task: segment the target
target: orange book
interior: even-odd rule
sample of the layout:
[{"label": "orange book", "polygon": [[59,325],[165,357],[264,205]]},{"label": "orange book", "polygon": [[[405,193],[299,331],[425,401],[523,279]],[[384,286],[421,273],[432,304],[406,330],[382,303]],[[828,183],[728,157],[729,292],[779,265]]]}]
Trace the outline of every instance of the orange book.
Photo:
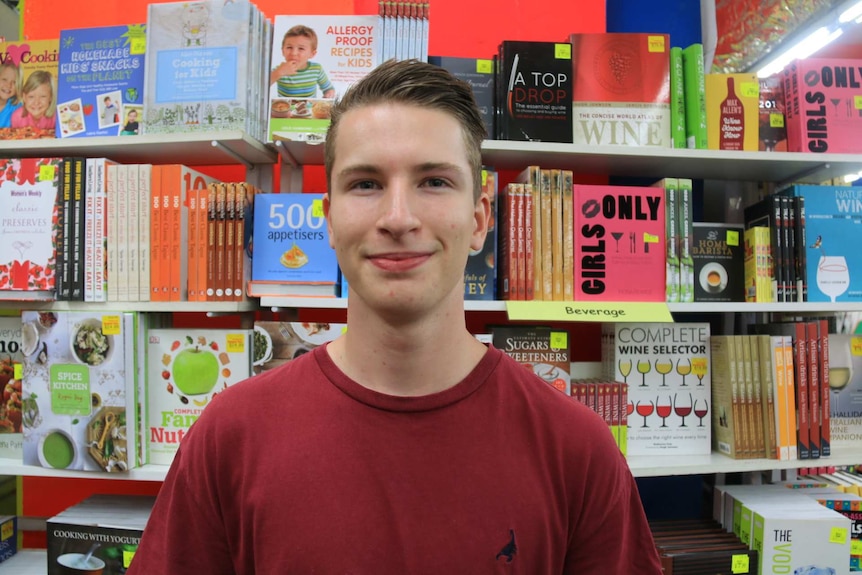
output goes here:
[{"label": "orange book", "polygon": [[562,182],[562,191],[563,237],[563,301],[574,301],[574,287],[573,283],[574,275],[574,243],[574,229],[573,198],[572,194],[573,188],[573,172],[569,170],[561,170]]},{"label": "orange book", "polygon": [[523,301],[526,299],[526,260],[525,221],[526,212],[525,205],[525,184],[518,184],[514,193],[515,205],[516,237],[516,251],[515,249],[517,271],[516,276],[517,280],[515,283],[517,290],[517,295],[516,300]]},{"label": "orange book", "polygon": [[224,257],[224,300],[229,301],[233,300],[233,289],[235,281],[235,272],[234,268],[235,262],[235,207],[237,192],[237,186],[235,183],[225,184],[225,214],[224,218],[225,222]]},{"label": "orange book", "polygon": [[552,262],[551,282],[552,286],[552,298],[555,302],[564,300],[563,289],[563,239],[562,188],[563,184],[561,170],[551,170],[550,206],[546,208],[551,224],[550,240],[548,249]]},{"label": "orange book", "polygon": [[[518,176],[516,182],[524,184],[530,184],[534,192],[533,197],[531,216],[532,237],[534,246],[541,246],[541,194],[540,192],[542,183],[541,176],[541,168],[537,165],[532,165],[524,169]],[[534,248],[533,254],[532,279],[532,292],[534,300],[542,300],[542,254],[541,249]]]},{"label": "orange book", "polygon": [[207,301],[216,301],[216,277],[217,223],[218,215],[217,208],[218,184],[211,184],[208,186],[207,203],[207,280],[206,297]]},{"label": "orange book", "polygon": [[243,298],[243,291],[245,283],[245,275],[247,270],[245,253],[245,209],[250,208],[254,192],[253,185],[246,183],[241,183],[237,185],[237,191],[235,199],[234,220],[235,229],[234,234],[235,243],[234,252],[235,261],[234,266],[234,272],[235,278],[233,288],[233,299],[240,302]]},{"label": "orange book", "polygon": [[216,223],[215,268],[215,301],[224,301],[225,269],[225,245],[226,225],[225,227],[227,184],[219,183],[216,187]]},{"label": "orange book", "polygon": [[161,289],[162,261],[162,214],[161,175],[162,165],[153,165],[150,180],[150,301],[164,301]]},{"label": "orange book", "polygon": [[197,248],[197,252],[195,260],[196,270],[196,287],[197,301],[207,301],[207,289],[208,285],[207,281],[208,267],[208,216],[209,192],[208,188],[198,189],[198,196],[195,216],[196,222]]},{"label": "orange book", "polygon": [[197,284],[197,256],[198,252],[197,239],[197,207],[199,199],[199,191],[195,189],[188,191],[187,197],[188,209],[186,213],[186,224],[188,228],[188,241],[186,246],[188,266],[188,301],[198,301]]},{"label": "orange book", "polygon": [[523,265],[524,274],[523,279],[524,290],[522,299],[528,301],[533,301],[535,292],[535,258],[539,245],[535,240],[533,229],[534,214],[534,198],[538,197],[538,191],[530,184],[524,184],[523,203],[524,238]]},{"label": "orange book", "polygon": [[554,181],[552,173],[558,170],[542,169],[541,174],[541,212],[540,216],[541,226],[541,234],[538,239],[542,261],[540,282],[543,301],[553,301],[553,268],[554,264],[552,243],[553,239],[552,216],[552,201]]}]

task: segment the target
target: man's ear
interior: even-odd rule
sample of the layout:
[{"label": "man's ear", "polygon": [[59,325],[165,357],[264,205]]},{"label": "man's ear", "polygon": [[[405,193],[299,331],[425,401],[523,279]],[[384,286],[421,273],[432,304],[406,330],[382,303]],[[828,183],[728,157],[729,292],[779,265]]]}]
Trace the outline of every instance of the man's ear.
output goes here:
[{"label": "man's ear", "polygon": [[472,235],[470,246],[472,251],[478,251],[483,248],[489,225],[491,216],[490,199],[487,194],[481,193],[474,207],[474,231]]}]

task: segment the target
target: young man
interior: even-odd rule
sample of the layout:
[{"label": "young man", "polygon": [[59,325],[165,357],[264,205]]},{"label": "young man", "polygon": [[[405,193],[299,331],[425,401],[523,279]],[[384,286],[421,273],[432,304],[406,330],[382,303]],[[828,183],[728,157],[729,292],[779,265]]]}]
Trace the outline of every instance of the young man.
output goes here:
[{"label": "young man", "polygon": [[335,90],[322,66],[318,63],[309,60],[316,55],[318,39],[314,30],[308,26],[298,25],[292,27],[285,33],[282,44],[282,53],[284,60],[271,72],[270,84],[277,83],[277,92],[279,97],[307,98],[316,97],[319,86],[323,98],[335,98]]},{"label": "young man", "polygon": [[488,198],[480,193],[480,147],[485,131],[469,87],[438,67],[413,61],[383,63],[353,87],[334,108],[324,157],[329,189],[324,206],[330,239],[350,287],[347,330],[338,340],[220,393],[183,440],[129,571],[130,575],[344,573],[386,575],[419,573],[658,574],[662,571],[632,476],[605,423],[586,407],[557,391],[498,350],[483,346],[465,329],[463,275],[468,252],[482,245],[490,216]]}]

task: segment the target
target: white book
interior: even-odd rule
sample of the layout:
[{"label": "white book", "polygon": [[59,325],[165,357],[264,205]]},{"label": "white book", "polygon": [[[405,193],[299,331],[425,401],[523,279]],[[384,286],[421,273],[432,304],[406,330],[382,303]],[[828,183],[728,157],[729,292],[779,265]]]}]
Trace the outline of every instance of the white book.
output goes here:
[{"label": "white book", "polygon": [[118,207],[117,200],[117,185],[119,164],[111,163],[105,165],[106,179],[106,208],[105,212],[106,228],[106,253],[107,269],[106,278],[107,282],[106,301],[112,302],[119,301],[118,290],[119,284],[117,262],[117,227],[118,223],[117,216]]},{"label": "white book", "polygon": [[116,223],[116,248],[115,255],[116,261],[117,301],[129,302],[128,251],[128,215],[127,211],[128,199],[128,165],[124,164],[117,165],[116,200],[116,212],[112,215]]},{"label": "white book", "polygon": [[139,275],[140,269],[138,248],[140,223],[139,210],[139,164],[129,164],[127,168],[127,192],[126,213],[127,235],[126,248],[127,278],[129,301],[139,301]]},{"label": "white book", "polygon": [[150,301],[150,284],[151,240],[150,233],[152,164],[140,164],[138,174],[139,181],[138,188],[138,210],[140,222],[138,230],[138,256],[139,266],[138,301]]},{"label": "white book", "polygon": [[85,183],[86,189],[84,214],[85,218],[84,251],[84,301],[89,302],[95,301],[95,290],[96,252],[95,205],[97,201],[96,196],[96,179],[98,159],[89,157],[85,162]]}]

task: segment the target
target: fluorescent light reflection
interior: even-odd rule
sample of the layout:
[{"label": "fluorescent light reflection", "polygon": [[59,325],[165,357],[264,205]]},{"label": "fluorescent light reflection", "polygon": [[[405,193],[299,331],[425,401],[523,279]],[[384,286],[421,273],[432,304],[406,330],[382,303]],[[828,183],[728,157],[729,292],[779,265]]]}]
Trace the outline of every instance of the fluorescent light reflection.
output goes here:
[{"label": "fluorescent light reflection", "polygon": [[818,29],[780,54],[768,64],[757,71],[757,76],[761,78],[769,77],[779,72],[796,59],[804,59],[821,49],[842,35],[844,30],[840,27],[831,32],[827,26]]}]

